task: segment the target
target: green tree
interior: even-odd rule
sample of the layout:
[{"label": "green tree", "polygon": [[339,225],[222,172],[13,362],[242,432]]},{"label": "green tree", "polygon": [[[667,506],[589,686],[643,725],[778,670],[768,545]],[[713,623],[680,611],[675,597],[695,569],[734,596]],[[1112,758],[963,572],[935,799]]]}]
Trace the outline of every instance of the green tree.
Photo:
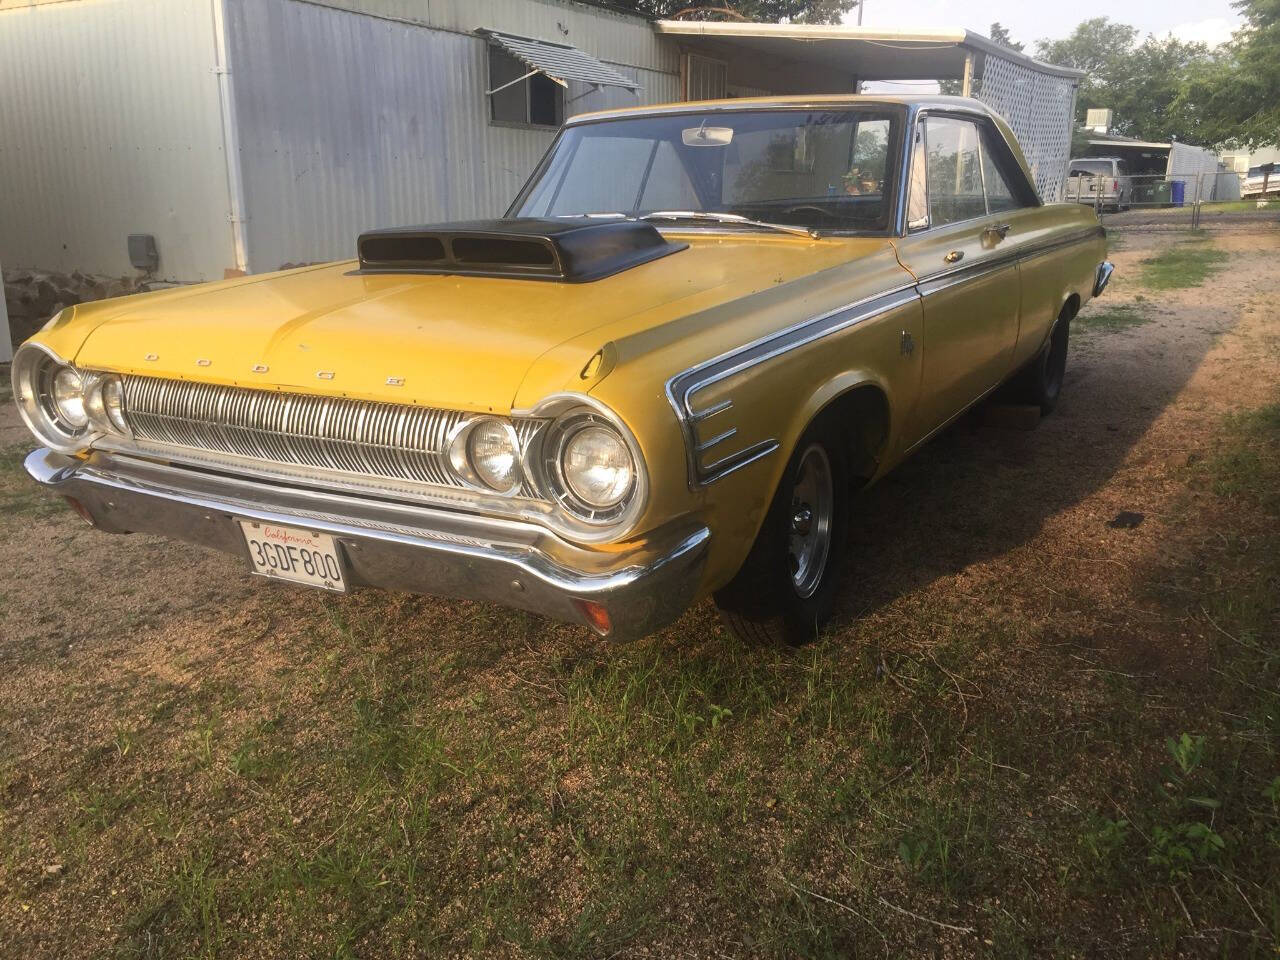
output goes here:
[{"label": "green tree", "polygon": [[1230,142],[1249,147],[1280,144],[1280,0],[1239,0],[1233,5],[1243,13],[1244,25],[1215,58],[1196,65],[1188,73],[1178,105],[1198,117],[1200,122],[1199,132],[1209,142]]},{"label": "green tree", "polygon": [[843,14],[856,6],[858,0],[610,0],[610,6],[626,8],[648,16],[666,19],[683,12],[688,18],[709,19],[735,19],[739,17],[758,22],[778,22],[788,20],[818,23],[838,22]]},{"label": "green tree", "polygon": [[1024,44],[1013,40],[1009,30],[997,21],[991,24],[989,30],[989,38],[996,43],[1018,52],[1024,52]]},{"label": "green tree", "polygon": [[1080,123],[1089,108],[1112,108],[1115,132],[1144,139],[1165,141],[1174,138],[1191,142],[1212,143],[1217,139],[1207,131],[1202,109],[1186,97],[1187,77],[1211,71],[1219,58],[1203,44],[1183,42],[1171,37],[1159,38],[1149,35],[1139,43],[1137,29],[1100,17],[1081,22],[1068,38],[1038,41],[1037,56],[1043,60],[1084,70],[1077,102]]}]

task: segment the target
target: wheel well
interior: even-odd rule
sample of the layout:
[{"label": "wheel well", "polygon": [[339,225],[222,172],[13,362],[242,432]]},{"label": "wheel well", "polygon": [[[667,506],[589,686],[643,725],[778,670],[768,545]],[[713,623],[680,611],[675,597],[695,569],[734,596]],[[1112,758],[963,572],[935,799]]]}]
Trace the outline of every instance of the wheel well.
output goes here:
[{"label": "wheel well", "polygon": [[1081,299],[1079,295],[1073,293],[1067,299],[1059,315],[1059,319],[1069,322],[1075,318],[1081,306]]},{"label": "wheel well", "polygon": [[887,398],[880,387],[868,384],[856,387],[832,399],[814,419],[832,418],[848,439],[851,473],[857,485],[862,486],[875,475],[889,435],[890,411]]}]

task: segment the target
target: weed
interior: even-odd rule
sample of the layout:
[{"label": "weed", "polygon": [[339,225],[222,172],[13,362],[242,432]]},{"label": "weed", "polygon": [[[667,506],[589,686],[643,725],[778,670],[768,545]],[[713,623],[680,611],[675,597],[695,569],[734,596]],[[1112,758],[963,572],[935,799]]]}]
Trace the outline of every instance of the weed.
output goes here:
[{"label": "weed", "polygon": [[1177,740],[1170,736],[1166,742],[1167,749],[1184,778],[1189,777],[1200,766],[1204,753],[1205,736],[1192,736],[1184,731]]},{"label": "weed", "polygon": [[1148,856],[1149,862],[1164,872],[1171,879],[1189,877],[1193,867],[1210,865],[1219,859],[1226,845],[1224,839],[1208,825],[1200,822],[1183,822],[1170,827],[1155,825],[1151,831],[1151,849]]},{"label": "weed", "polygon": [[1213,247],[1202,239],[1176,245],[1155,256],[1142,261],[1142,284],[1150,290],[1167,290],[1198,287],[1230,258],[1228,254]]}]

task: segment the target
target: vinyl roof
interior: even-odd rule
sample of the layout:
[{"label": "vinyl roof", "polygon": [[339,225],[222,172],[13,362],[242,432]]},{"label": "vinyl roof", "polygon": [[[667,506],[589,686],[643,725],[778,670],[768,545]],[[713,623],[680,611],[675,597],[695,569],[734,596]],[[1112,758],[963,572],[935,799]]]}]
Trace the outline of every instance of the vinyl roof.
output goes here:
[{"label": "vinyl roof", "polygon": [[658,20],[654,27],[662,34],[693,41],[726,44],[787,59],[802,61],[823,68],[855,73],[862,80],[887,80],[960,78],[963,74],[967,55],[994,55],[1049,75],[1073,78],[1084,77],[1084,71],[1045,63],[998,44],[988,38],[962,28],[898,31],[842,25],[731,23]]}]

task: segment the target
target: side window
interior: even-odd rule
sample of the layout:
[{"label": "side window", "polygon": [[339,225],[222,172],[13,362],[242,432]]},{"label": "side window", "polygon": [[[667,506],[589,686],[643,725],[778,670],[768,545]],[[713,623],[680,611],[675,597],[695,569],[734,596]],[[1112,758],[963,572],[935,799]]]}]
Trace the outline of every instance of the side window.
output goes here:
[{"label": "side window", "polygon": [[982,150],[983,174],[989,212],[994,213],[1016,210],[1028,205],[1015,193],[994,157],[995,136],[989,129],[983,129]]},{"label": "side window", "polygon": [[926,148],[924,132],[924,124],[917,125],[912,151],[908,198],[907,227],[910,232],[929,228],[926,164]]},{"label": "side window", "polygon": [[488,47],[488,68],[490,119],[495,122],[528,124],[539,126],[557,127],[562,123],[564,114],[563,87],[541,73],[531,73],[527,66],[494,45]]},{"label": "side window", "polygon": [[936,226],[962,221],[985,215],[987,211],[982,181],[981,157],[978,128],[973,122],[947,117],[928,117],[926,121],[929,215],[931,225]]}]

